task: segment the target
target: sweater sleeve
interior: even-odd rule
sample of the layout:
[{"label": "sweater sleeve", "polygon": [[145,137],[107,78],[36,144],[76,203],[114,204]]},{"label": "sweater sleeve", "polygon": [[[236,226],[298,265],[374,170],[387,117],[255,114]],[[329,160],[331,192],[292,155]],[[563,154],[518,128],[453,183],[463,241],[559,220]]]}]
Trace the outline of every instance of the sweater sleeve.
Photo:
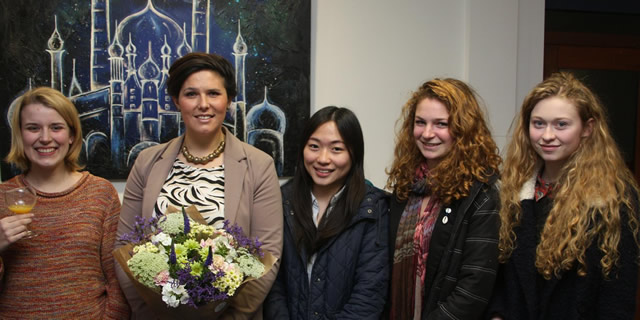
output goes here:
[{"label": "sweater sleeve", "polygon": [[498,267],[498,238],[500,222],[499,217],[499,199],[497,189],[490,187],[486,200],[471,205],[476,208],[469,220],[468,232],[465,240],[460,267],[456,284],[452,294],[439,304],[437,308],[427,315],[426,319],[430,320],[441,319],[475,319],[481,317],[491,295],[495,280]]},{"label": "sweater sleeve", "polygon": [[115,273],[114,257],[112,253],[114,249],[115,239],[118,221],[121,205],[116,190],[111,187],[111,193],[110,197],[111,203],[106,206],[106,215],[104,219],[102,229],[101,252],[102,268],[105,276],[107,296],[107,303],[104,316],[105,319],[125,319],[129,317],[130,313],[129,306],[122,292]]},{"label": "sweater sleeve", "polygon": [[356,268],[354,286],[350,298],[345,304],[343,309],[335,315],[335,319],[380,319],[385,303],[388,291],[388,285],[390,274],[390,267],[388,261],[389,250],[388,245],[388,203],[384,197],[378,201],[376,209],[379,216],[375,223],[370,224],[362,241],[363,247],[358,257],[354,257],[358,263]]}]

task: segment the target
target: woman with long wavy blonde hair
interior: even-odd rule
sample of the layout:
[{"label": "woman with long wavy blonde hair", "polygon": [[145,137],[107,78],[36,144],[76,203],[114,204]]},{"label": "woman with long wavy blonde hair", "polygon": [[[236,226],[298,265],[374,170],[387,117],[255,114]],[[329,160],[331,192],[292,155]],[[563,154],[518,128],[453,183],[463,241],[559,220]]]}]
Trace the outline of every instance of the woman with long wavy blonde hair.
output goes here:
[{"label": "woman with long wavy blonde hair", "polygon": [[435,79],[421,84],[403,108],[396,139],[395,157],[389,172],[387,187],[393,191],[390,212],[390,253],[392,268],[391,291],[387,306],[390,319],[430,319],[439,318],[476,319],[482,315],[493,287],[497,267],[499,218],[498,214],[499,198],[496,183],[500,158],[474,91],[464,82],[454,79]]},{"label": "woman with long wavy blonde hair", "polygon": [[508,149],[502,175],[501,198],[500,260],[503,264],[489,314],[507,319],[632,319],[634,312],[637,278],[638,188],[609,131],[604,110],[597,98],[586,86],[569,73],[557,73],[536,86],[524,100]]}]

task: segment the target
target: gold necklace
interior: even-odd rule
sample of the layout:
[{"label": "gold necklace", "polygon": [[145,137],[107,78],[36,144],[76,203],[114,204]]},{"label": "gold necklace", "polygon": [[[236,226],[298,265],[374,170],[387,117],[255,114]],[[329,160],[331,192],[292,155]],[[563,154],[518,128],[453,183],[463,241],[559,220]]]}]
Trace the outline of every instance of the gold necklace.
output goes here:
[{"label": "gold necklace", "polygon": [[192,155],[188,150],[186,144],[182,147],[181,151],[185,158],[187,162],[190,162],[196,164],[205,164],[217,158],[224,151],[225,143],[223,139],[218,146],[213,152],[206,156],[202,157],[197,157]]}]

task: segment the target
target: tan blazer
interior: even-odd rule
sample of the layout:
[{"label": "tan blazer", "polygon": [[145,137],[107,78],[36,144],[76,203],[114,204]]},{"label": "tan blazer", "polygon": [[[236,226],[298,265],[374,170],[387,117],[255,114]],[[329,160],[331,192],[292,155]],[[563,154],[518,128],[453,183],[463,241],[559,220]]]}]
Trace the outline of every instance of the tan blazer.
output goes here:
[{"label": "tan blazer", "polygon": [[[225,178],[225,202],[224,215],[232,224],[237,223],[252,238],[258,237],[263,244],[262,248],[270,252],[277,258],[281,258],[283,221],[281,193],[273,159],[263,152],[241,141],[225,130],[224,172]],[[133,230],[135,217],[141,215],[146,218],[152,217],[155,202],[178,154],[184,138],[180,136],[166,143],[151,147],[142,151],[137,158],[127,180],[117,233],[118,237]],[[262,303],[269,291],[277,275],[279,262],[274,265],[269,273],[259,280],[250,282],[234,299],[222,318],[229,319],[262,319]],[[144,302],[120,267],[116,266],[117,274],[122,288],[132,309],[132,319],[154,319],[153,312]],[[116,248],[123,246],[124,242],[116,240]]]}]

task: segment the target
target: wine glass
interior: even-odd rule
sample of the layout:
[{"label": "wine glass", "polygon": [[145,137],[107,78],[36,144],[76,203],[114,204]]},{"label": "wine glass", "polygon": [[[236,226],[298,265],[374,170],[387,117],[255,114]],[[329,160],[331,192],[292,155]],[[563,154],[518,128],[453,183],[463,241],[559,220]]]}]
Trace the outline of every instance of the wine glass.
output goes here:
[{"label": "wine glass", "polygon": [[[35,205],[37,200],[36,191],[32,187],[26,186],[12,189],[5,192],[5,202],[8,209],[16,214],[26,214],[30,212]],[[27,228],[26,235],[24,238],[30,238],[34,237],[38,235],[37,233],[33,232]]]}]

